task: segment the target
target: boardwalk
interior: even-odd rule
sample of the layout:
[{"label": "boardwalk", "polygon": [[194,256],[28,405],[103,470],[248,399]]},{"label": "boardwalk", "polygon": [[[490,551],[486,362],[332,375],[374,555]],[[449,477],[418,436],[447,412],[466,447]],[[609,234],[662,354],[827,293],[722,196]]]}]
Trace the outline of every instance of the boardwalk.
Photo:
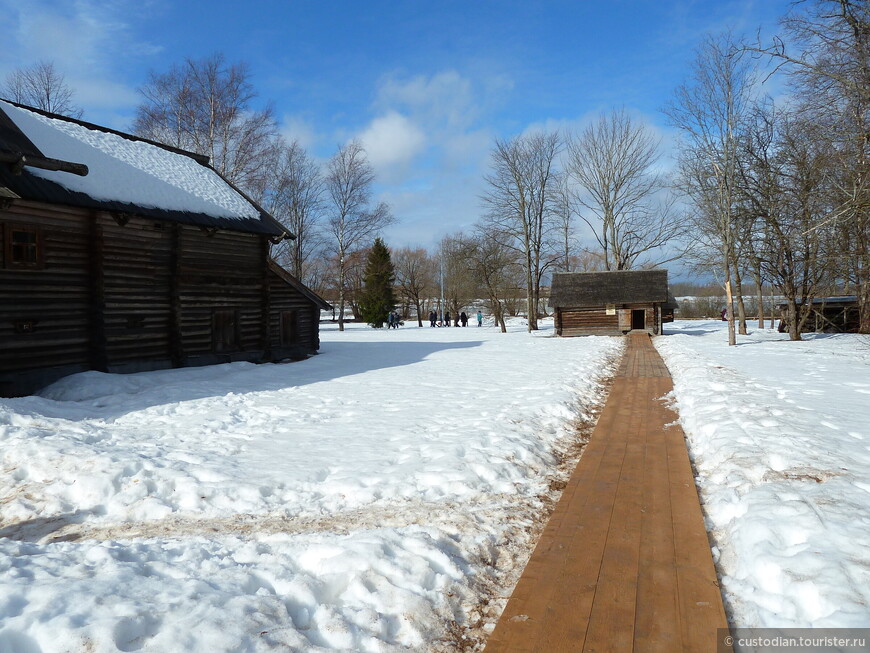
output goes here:
[{"label": "boardwalk", "polygon": [[646,334],[632,334],[609,398],[587,447],[485,649],[486,653],[513,652],[676,652],[717,651],[716,631],[727,624],[682,431],[674,422],[677,416],[657,400],[673,388],[669,373]]}]

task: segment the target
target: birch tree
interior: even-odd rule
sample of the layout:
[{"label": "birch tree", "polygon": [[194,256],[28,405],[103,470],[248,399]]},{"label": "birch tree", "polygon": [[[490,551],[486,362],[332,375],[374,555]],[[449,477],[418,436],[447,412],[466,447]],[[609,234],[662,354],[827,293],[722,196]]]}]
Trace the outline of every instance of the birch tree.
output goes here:
[{"label": "birch tree", "polygon": [[327,205],[326,229],[330,238],[329,245],[337,259],[337,286],[339,298],[339,330],[344,331],[344,316],[349,258],[356,250],[368,245],[379,231],[393,222],[393,217],[388,205],[383,202],[372,207],[372,188],[375,178],[374,171],[360,142],[355,140],[338,149],[328,163],[325,178]]},{"label": "birch tree", "polygon": [[74,91],[66,82],[64,75],[56,69],[53,62],[42,60],[31,66],[17,69],[8,74],[0,90],[0,96],[16,102],[57,114],[80,119],[83,112],[73,101]]},{"label": "birch tree", "polygon": [[555,169],[556,159],[564,146],[559,133],[538,132],[508,140],[497,140],[491,155],[492,171],[485,176],[487,190],[482,198],[486,211],[486,220],[493,228],[510,237],[509,244],[521,255],[526,284],[528,331],[538,330],[537,318],[541,280],[548,266],[557,260],[547,256],[554,225],[554,201],[559,179]]},{"label": "birch tree", "polygon": [[278,139],[273,160],[262,179],[261,186],[255,196],[265,209],[285,226],[296,238],[282,241],[273,255],[279,263],[288,268],[293,275],[308,285],[317,275],[314,264],[314,258],[319,255],[322,248],[321,223],[324,206],[324,179],[317,164],[296,139],[288,143],[282,139]]},{"label": "birch tree", "polygon": [[246,63],[227,63],[223,55],[219,53],[200,60],[188,58],[165,73],[151,73],[147,82],[140,90],[144,101],[137,107],[133,130],[137,135],[208,156],[213,167],[229,180],[244,190],[257,189],[267,166],[274,155],[276,126],[271,106],[255,107],[256,95]]},{"label": "birch tree", "polygon": [[686,193],[694,208],[694,226],[708,236],[716,248],[725,289],[729,345],[736,344],[733,283],[738,259],[738,231],[736,227],[736,213],[738,170],[738,151],[742,122],[749,108],[752,80],[749,66],[744,59],[735,54],[736,48],[730,35],[708,36],[697,52],[690,81],[677,89],[673,100],[665,110],[671,122],[682,133],[679,148],[679,187]]}]

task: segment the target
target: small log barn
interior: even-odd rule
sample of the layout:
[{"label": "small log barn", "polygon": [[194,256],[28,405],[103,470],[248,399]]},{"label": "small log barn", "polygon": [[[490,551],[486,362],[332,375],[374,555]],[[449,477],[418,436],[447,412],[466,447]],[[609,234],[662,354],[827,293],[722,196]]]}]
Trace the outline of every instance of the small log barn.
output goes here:
[{"label": "small log barn", "polygon": [[319,314],[332,307],[270,259],[270,245],[292,237],[284,227],[210,167],[207,158],[99,126],[0,100],[0,396],[26,395],[63,376],[86,370],[122,373],[240,361],[261,362],[303,357],[319,349]]},{"label": "small log barn", "polygon": [[[801,332],[852,333],[858,333],[860,329],[860,322],[858,296],[847,296],[821,297],[813,298],[806,312],[807,317],[802,326]],[[790,319],[788,302],[782,302],[778,306],[781,316],[778,328],[779,333],[789,332]],[[798,313],[803,315],[802,304],[798,301]]]},{"label": "small log barn", "polygon": [[662,321],[672,320],[676,302],[668,290],[668,274],[666,270],[616,271],[580,273],[557,273],[553,275],[549,305],[555,309],[554,317],[556,334],[562,336],[601,335],[621,335],[633,330],[644,330],[654,335],[662,334]]}]

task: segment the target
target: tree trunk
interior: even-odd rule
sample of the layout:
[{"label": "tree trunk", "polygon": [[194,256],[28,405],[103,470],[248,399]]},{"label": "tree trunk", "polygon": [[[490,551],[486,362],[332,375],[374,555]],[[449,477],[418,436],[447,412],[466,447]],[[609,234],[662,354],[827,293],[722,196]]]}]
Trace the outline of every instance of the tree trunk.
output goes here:
[{"label": "tree trunk", "polygon": [[345,273],[343,256],[340,256],[339,265],[339,312],[338,323],[340,332],[344,332],[345,290],[344,292],[345,283]]},{"label": "tree trunk", "polygon": [[855,273],[856,285],[856,292],[858,299],[859,321],[859,332],[865,334],[870,334],[870,254],[863,239],[860,239],[861,245],[856,257]]},{"label": "tree trunk", "polygon": [[[757,289],[758,323],[758,328],[763,330],[765,323],[765,313],[763,303],[763,283],[758,277],[756,280]],[[771,329],[773,326],[773,320],[771,317]]]},{"label": "tree trunk", "polygon": [[734,267],[734,282],[736,293],[738,328],[739,335],[747,335],[746,314],[742,285],[742,279],[736,264]]},{"label": "tree trunk", "polygon": [[793,341],[801,341],[800,322],[796,300],[795,300],[794,296],[789,296],[787,302],[788,300],[789,331],[789,338]]},{"label": "tree trunk", "polygon": [[859,332],[863,334],[870,334],[870,279],[862,284],[858,289],[859,293],[858,297],[859,317]]},{"label": "tree trunk", "polygon": [[532,264],[530,256],[527,256],[527,265],[526,274],[527,280],[527,317],[528,331],[530,332],[538,329],[537,322],[537,299],[534,290],[533,275],[531,267]]},{"label": "tree trunk", "polygon": [[725,282],[726,300],[726,316],[728,323],[728,342],[729,346],[737,345],[736,344],[735,321],[733,311],[733,295],[731,285],[731,275],[730,266],[726,266],[726,278]]}]

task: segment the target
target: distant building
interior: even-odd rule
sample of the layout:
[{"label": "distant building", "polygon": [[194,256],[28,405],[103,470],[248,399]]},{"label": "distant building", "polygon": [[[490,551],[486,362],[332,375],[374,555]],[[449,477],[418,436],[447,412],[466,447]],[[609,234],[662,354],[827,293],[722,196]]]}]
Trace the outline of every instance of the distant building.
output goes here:
[{"label": "distant building", "polygon": [[[812,301],[808,317],[803,326],[802,332],[826,332],[830,333],[859,332],[860,326],[858,296],[835,296],[833,297],[816,297]],[[778,329],[780,333],[789,332],[788,302],[781,302],[778,306],[781,316]]]},{"label": "distant building", "polygon": [[319,311],[331,306],[270,259],[270,244],[292,237],[285,228],[210,167],[207,158],[113,130],[0,100],[0,397],[27,394],[65,375],[86,370],[129,372],[236,361],[273,361],[313,354],[319,347]]},{"label": "distant building", "polygon": [[644,330],[654,335],[661,334],[663,321],[673,321],[673,311],[677,307],[675,298],[668,292],[668,274],[666,270],[618,271],[579,273],[558,273],[553,276],[549,305],[553,308],[556,334],[562,336],[599,335],[621,335],[633,330]]}]

